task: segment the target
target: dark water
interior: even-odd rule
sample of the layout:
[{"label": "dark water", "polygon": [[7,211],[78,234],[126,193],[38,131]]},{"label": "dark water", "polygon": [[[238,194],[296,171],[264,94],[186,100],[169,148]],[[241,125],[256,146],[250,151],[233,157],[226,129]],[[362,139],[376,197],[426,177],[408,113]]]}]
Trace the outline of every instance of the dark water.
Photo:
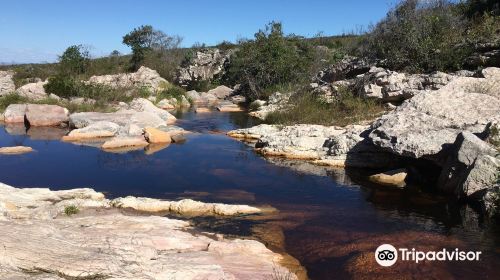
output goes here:
[{"label": "dark water", "polygon": [[[197,114],[189,112],[180,115],[178,125],[197,133],[190,135],[184,144],[173,144],[149,156],[143,151],[135,151],[122,154],[106,153],[96,148],[43,139],[57,139],[63,131],[30,131],[27,136],[22,129],[0,127],[0,146],[24,145],[33,147],[37,152],[23,155],[0,156],[0,182],[19,187],[49,187],[53,189],[63,189],[79,187],[91,187],[112,197],[131,195],[174,199],[186,197],[206,201],[249,204],[274,207],[280,211],[260,216],[229,220],[218,219],[195,221],[201,226],[237,235],[248,235],[263,241],[271,248],[277,250],[283,249],[301,262],[311,279],[378,278],[382,279],[425,278],[445,279],[456,278],[497,279],[500,275],[500,230],[496,224],[482,218],[470,207],[453,203],[447,199],[413,189],[403,190],[373,186],[363,180],[366,170],[348,171],[318,167],[298,162],[271,159],[274,164],[255,154],[249,146],[223,135],[226,130],[257,124],[243,113],[219,113]],[[400,262],[389,268],[382,268],[375,263],[373,256],[374,249],[383,243],[426,251],[445,248],[482,251],[481,260],[477,262],[430,262],[417,264]]]}]

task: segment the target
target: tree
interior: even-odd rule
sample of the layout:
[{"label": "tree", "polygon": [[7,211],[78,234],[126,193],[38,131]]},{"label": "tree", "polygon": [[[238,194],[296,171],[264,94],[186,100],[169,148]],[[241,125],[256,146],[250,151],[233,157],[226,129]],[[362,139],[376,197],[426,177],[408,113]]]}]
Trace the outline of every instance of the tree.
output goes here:
[{"label": "tree", "polygon": [[138,69],[144,61],[144,60],[148,51],[157,51],[162,52],[179,46],[182,40],[182,38],[178,36],[170,36],[159,30],[155,30],[151,25],[144,25],[134,29],[123,37],[123,43],[132,49],[131,67],[134,71]]},{"label": "tree", "polygon": [[90,56],[88,50],[81,45],[73,45],[68,47],[60,57],[59,55],[60,70],[60,74],[70,76],[84,74],[88,67],[90,60]]},{"label": "tree", "polygon": [[240,41],[239,49],[232,58],[230,66],[228,70],[228,79],[234,83],[240,83],[244,88],[251,99],[262,98],[266,97],[267,90],[274,87],[291,83],[297,84],[299,80],[307,79],[313,56],[313,50],[309,43],[301,38],[292,34],[290,35],[284,35],[282,28],[282,24],[278,22],[270,22],[263,30],[259,30],[254,36],[254,40]]}]

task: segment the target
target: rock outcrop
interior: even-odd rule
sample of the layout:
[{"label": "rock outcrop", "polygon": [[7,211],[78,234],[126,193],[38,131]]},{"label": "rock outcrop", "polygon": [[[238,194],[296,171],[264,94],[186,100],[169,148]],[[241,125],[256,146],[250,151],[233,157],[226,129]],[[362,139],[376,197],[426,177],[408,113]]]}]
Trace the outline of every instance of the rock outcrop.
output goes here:
[{"label": "rock outcrop", "polygon": [[453,194],[459,198],[465,197],[478,198],[482,198],[486,192],[495,186],[498,182],[500,174],[500,154],[496,149],[473,134],[469,132],[462,132],[457,137],[442,170],[439,180],[439,189],[447,193]]},{"label": "rock outcrop", "polygon": [[452,144],[459,133],[466,131],[474,133],[482,133],[489,122],[500,122],[500,90],[500,74],[487,78],[477,78],[463,77],[457,78],[442,88],[436,91],[422,93],[405,102],[395,110],[381,117],[372,124],[372,130],[369,137],[374,144],[391,152],[400,155],[415,158],[426,157],[432,159],[448,145]]},{"label": "rock outcrop", "polygon": [[180,86],[192,86],[196,83],[203,81],[209,81],[218,75],[222,74],[225,65],[229,60],[231,52],[225,53],[216,48],[211,49],[204,49],[196,52],[191,60],[186,62],[178,69],[176,81]]},{"label": "rock outcrop", "polygon": [[374,146],[362,136],[366,134],[367,126],[350,126],[344,127],[313,125],[297,125],[281,127],[274,125],[265,125],[265,124],[246,129],[239,129],[228,132],[228,135],[234,138],[256,142],[255,147],[257,151],[265,156],[273,156],[291,159],[296,159],[307,160],[319,165],[325,165],[341,167],[385,167],[397,164],[397,157],[383,151]]},{"label": "rock outcrop", "polygon": [[[229,240],[220,235],[197,232],[191,228],[188,222],[158,216],[128,215],[113,208],[113,204],[101,194],[89,189],[79,189],[64,191],[51,191],[47,189],[17,189],[0,183],[0,225],[3,233],[0,237],[4,254],[0,254],[0,276],[4,279],[94,279],[98,278],[129,279],[270,279],[277,271],[282,275],[288,275],[286,279],[297,279],[289,270],[279,264],[283,257],[271,251],[258,241],[237,239]],[[71,216],[63,215],[68,206],[80,213]]]},{"label": "rock outcrop", "polygon": [[12,71],[0,71],[0,97],[9,94],[13,93],[15,90],[15,85],[13,79],[15,73]]},{"label": "rock outcrop", "polygon": [[105,85],[114,88],[129,88],[134,87],[141,88],[143,87],[147,88],[153,92],[157,92],[162,90],[168,87],[169,85],[168,81],[161,77],[156,71],[146,67],[142,66],[134,73],[124,73],[112,75],[92,76],[87,82],[91,84]]},{"label": "rock outcrop", "polygon": [[288,104],[289,100],[293,93],[286,93],[274,92],[269,98],[267,102],[258,100],[258,105],[259,103],[258,109],[254,111],[249,113],[252,116],[264,120],[269,113],[280,110],[285,109]]},{"label": "rock outcrop", "polygon": [[30,100],[39,101],[48,98],[48,94],[45,92],[44,85],[47,84],[47,81],[43,82],[41,81],[39,82],[33,83],[29,83],[20,87],[16,90],[16,93],[20,96],[27,98]]}]

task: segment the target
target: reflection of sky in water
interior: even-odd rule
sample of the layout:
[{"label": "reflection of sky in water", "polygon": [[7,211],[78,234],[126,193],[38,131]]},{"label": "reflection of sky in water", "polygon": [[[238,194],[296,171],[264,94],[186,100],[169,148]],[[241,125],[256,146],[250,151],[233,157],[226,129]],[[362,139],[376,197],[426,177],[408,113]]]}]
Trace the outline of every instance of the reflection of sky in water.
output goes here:
[{"label": "reflection of sky in water", "polygon": [[[129,195],[168,198],[188,197],[199,200],[264,205],[270,205],[280,210],[280,214],[274,219],[265,223],[277,224],[284,229],[287,251],[301,260],[308,268],[311,278],[327,279],[332,275],[340,277],[348,275],[346,271],[360,252],[369,251],[381,244],[374,243],[391,241],[397,245],[418,246],[425,243],[429,246],[464,246],[491,252],[485,253],[486,261],[476,265],[450,264],[427,268],[435,275],[447,277],[459,272],[462,276],[473,275],[493,276],[498,270],[499,257],[490,251],[498,246],[498,230],[478,223],[474,212],[434,196],[406,191],[367,187],[366,183],[358,179],[357,172],[347,174],[342,170],[329,169],[303,163],[276,159],[266,160],[257,155],[247,145],[220,134],[205,134],[212,131],[224,131],[252,124],[245,114],[196,114],[189,112],[182,115],[178,125],[188,130],[205,133],[197,133],[190,135],[185,143],[171,145],[150,155],[141,150],[122,154],[106,153],[96,148],[43,139],[58,139],[65,131],[39,129],[26,132],[22,127],[11,127],[7,128],[13,135],[7,134],[4,127],[0,128],[0,146],[24,145],[33,147],[37,152],[13,156],[0,156],[0,181],[14,186],[43,187],[62,189],[81,187],[91,187],[112,196],[124,196]],[[362,272],[363,266],[357,263],[357,269]]]}]

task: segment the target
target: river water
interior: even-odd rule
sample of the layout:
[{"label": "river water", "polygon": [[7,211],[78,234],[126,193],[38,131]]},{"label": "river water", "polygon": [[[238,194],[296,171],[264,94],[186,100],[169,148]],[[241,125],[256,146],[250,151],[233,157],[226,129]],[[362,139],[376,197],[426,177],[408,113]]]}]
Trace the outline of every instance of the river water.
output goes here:
[{"label": "river water", "polygon": [[[412,278],[459,279],[498,279],[500,275],[500,227],[496,223],[483,218],[469,206],[457,204],[444,197],[422,191],[418,188],[396,189],[372,185],[364,179],[370,170],[345,170],[313,166],[302,162],[263,158],[255,153],[250,146],[225,136],[225,132],[232,129],[250,126],[259,123],[244,113],[213,113],[199,114],[185,112],[178,114],[178,125],[193,132],[184,144],[174,144],[157,151],[134,151],[120,154],[104,152],[97,148],[66,143],[56,140],[65,132],[52,129],[24,130],[18,127],[0,127],[0,146],[24,145],[33,147],[37,152],[22,155],[0,156],[0,182],[19,187],[49,187],[56,190],[80,187],[91,187],[111,197],[131,195],[170,199],[190,198],[210,202],[239,203],[266,207],[266,214],[233,219],[217,218],[191,220],[200,228],[232,235],[258,239],[274,250],[287,253],[299,260],[310,279],[408,279]],[[398,261],[394,266],[386,268],[377,265],[374,259],[374,250],[386,242],[396,247],[429,251],[447,249],[482,251],[479,261],[424,262],[420,263]]]}]

